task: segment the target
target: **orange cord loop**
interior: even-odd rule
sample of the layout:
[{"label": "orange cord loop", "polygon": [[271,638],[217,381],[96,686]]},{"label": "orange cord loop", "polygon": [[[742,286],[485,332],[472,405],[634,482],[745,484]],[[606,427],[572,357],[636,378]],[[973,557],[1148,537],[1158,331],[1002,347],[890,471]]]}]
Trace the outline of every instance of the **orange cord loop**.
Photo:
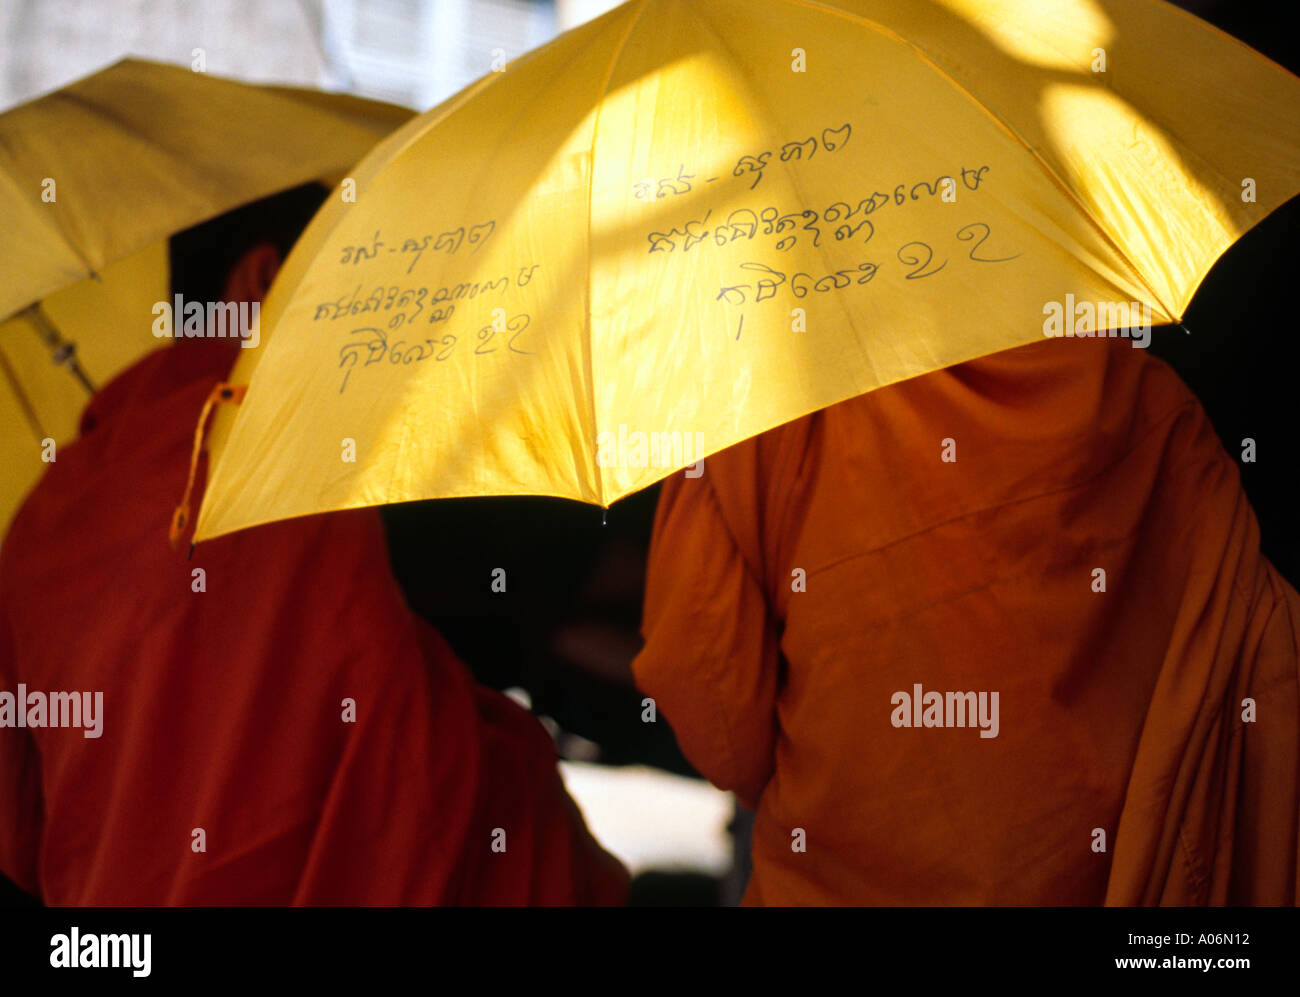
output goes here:
[{"label": "orange cord loop", "polygon": [[169,541],[173,549],[177,547],[190,522],[192,494],[196,479],[198,466],[206,436],[210,414],[216,405],[222,402],[242,403],[248,385],[233,385],[223,382],[214,387],[205,401],[195,432],[186,486],[180,503],[174,512],[169,531]]}]

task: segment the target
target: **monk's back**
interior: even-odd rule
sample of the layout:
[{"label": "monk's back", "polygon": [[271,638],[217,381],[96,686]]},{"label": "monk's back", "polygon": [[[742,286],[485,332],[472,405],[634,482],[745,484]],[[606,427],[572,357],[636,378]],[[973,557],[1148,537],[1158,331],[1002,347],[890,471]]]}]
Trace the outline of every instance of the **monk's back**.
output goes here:
[{"label": "monk's back", "polygon": [[[1136,826],[1133,810],[1159,810],[1179,764],[1177,737],[1218,745],[1233,737],[1231,705],[1256,683],[1250,621],[1296,595],[1259,556],[1256,524],[1229,459],[1196,401],[1168,367],[1124,341],[1062,341],[1034,344],[855,398],[707,459],[705,477],[742,556],[759,582],[781,646],[770,767],[758,804],[749,902],[1098,904],[1118,890],[1116,875],[1144,883],[1174,861],[1161,853],[1165,832]],[[667,714],[678,730],[709,721],[686,706]],[[1116,852],[1122,814],[1127,842],[1142,855]],[[1199,806],[1192,792],[1179,805]]]},{"label": "monk's back", "polygon": [[[626,873],[591,837],[556,773],[552,742],[536,719],[501,695],[479,687],[439,635],[410,612],[390,570],[382,525],[374,510],[360,509],[275,523],[203,543],[189,557],[166,544],[171,505],[183,490],[193,432],[204,401],[233,359],[220,340],[200,340],[154,352],[114,380],[92,402],[79,439],[65,448],[29,498],[0,550],[0,689],[96,691],[104,704],[95,736],[48,726],[0,731],[0,871],[50,905],[523,904],[620,903],[626,893]],[[510,852],[491,847],[496,832],[509,832]]]}]

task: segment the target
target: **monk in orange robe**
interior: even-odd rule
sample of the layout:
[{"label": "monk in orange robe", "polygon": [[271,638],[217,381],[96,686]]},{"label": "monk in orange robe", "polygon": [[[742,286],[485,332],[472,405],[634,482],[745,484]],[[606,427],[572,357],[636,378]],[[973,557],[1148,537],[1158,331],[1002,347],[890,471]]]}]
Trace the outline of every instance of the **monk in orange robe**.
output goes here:
[{"label": "monk in orange robe", "polygon": [[[498,693],[479,687],[445,641],[409,609],[392,573],[379,514],[365,509],[278,522],[175,551],[168,544],[169,523],[186,481],[195,426],[206,401],[228,375],[239,348],[231,339],[188,339],[151,353],[96,395],[82,417],[80,437],[64,448],[20,510],[0,550],[0,872],[48,905],[173,905],[618,904],[627,898],[627,871],[591,837],[557,773],[553,743],[536,718]],[[173,273],[198,270],[189,286],[226,301],[261,301],[293,234],[247,246],[246,225],[257,230],[288,202],[274,200],[241,209],[239,223],[219,219],[193,260],[173,250]]]},{"label": "monk in orange robe", "polygon": [[1299,596],[1260,553],[1258,528],[1237,473],[1196,399],[1168,366],[1124,340],[1057,339],[1003,352],[854,398],[707,457],[702,477],[669,479],[656,514],[636,678],[671,723],[686,755],[702,773],[756,811],[748,904],[1295,904],[1300,896]]}]

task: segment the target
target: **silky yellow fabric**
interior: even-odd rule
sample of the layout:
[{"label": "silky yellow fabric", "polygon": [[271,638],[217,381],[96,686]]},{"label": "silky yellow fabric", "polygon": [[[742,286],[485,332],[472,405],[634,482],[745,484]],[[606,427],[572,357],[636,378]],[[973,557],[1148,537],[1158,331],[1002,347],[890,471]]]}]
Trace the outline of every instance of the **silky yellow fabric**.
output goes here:
[{"label": "silky yellow fabric", "polygon": [[[79,417],[88,400],[88,392],[68,370],[52,363],[50,348],[42,341],[39,328],[25,312],[0,322],[0,474],[0,535],[45,466],[43,457],[57,457],[57,446],[76,437]],[[153,303],[168,298],[166,242],[159,242],[106,267],[100,280],[83,280],[41,301],[41,312],[62,338],[76,344],[76,359],[97,388],[132,361],[160,345],[147,322]],[[54,452],[45,454],[42,440],[55,440]]]},{"label": "silky yellow fabric", "polygon": [[891,383],[1041,338],[1055,306],[1082,332],[1178,321],[1206,270],[1239,235],[1300,189],[1300,81],[1253,51],[1166,3],[1087,0],[836,0],[634,0],[496,71],[394,133],[357,167],[355,204],[334,197],[311,224],[264,309],[262,344],[235,372],[251,389],[213,435],[214,471],[196,531],[200,539],[278,518],[369,504],[474,494],[549,494],[606,505],[705,455],[811,411]]},{"label": "silky yellow fabric", "polygon": [[0,116],[0,246],[6,277],[0,288],[0,318],[99,270],[110,262],[232,208],[283,189],[346,169],[410,114],[404,109],[347,96],[313,95],[291,88],[249,85],[171,66],[129,58]]},{"label": "silky yellow fabric", "polygon": [[153,303],[168,299],[166,237],[250,201],[316,178],[336,178],[365,154],[378,139],[412,115],[405,109],[352,96],[281,87],[248,85],[166,65],[129,58],[51,94],[0,114],[0,319],[0,464],[0,531],[42,469],[43,440],[70,441],[89,395],[67,369],[54,365],[34,323],[21,311],[36,302],[62,339],[73,342],[84,370],[97,388],[160,341],[152,336]]}]

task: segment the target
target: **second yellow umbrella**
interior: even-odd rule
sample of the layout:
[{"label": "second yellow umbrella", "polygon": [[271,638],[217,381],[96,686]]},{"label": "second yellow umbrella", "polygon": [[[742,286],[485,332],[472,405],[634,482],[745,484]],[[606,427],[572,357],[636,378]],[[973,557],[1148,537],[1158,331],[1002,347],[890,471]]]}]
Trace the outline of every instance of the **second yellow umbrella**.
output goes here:
[{"label": "second yellow umbrella", "polygon": [[383,136],[412,115],[407,109],[350,96],[283,87],[255,86],[157,63],[128,59],[0,115],[0,324],[0,532],[57,447],[75,436],[77,419],[91,392],[149,349],[163,345],[152,335],[153,303],[168,299],[166,237],[216,215],[305,181],[339,177]]}]

